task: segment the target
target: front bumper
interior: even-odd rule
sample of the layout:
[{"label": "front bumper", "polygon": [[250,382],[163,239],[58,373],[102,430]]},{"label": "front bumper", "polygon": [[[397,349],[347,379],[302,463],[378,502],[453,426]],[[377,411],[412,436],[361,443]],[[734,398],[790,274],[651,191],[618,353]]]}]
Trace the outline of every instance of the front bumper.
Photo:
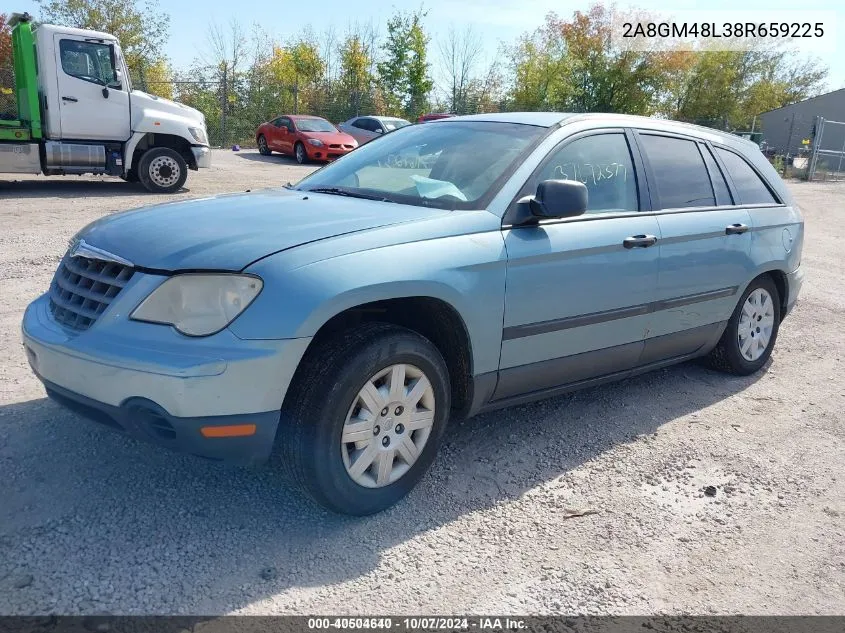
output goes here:
[{"label": "front bumper", "polygon": [[[92,419],[103,422],[134,437],[201,456],[249,464],[260,462],[269,457],[277,427],[281,406],[290,381],[310,339],[242,340],[228,329],[204,339],[183,337],[169,327],[130,321],[125,317],[155,282],[145,275],[132,280],[89,330],[79,333],[68,332],[52,319],[46,294],[28,306],[22,324],[22,338],[31,367],[52,398]],[[234,437],[206,437],[202,428],[255,424],[255,430],[250,435]]]},{"label": "front bumper", "polygon": [[191,149],[198,169],[209,168],[211,167],[211,151],[209,147],[205,146],[192,146]]},{"label": "front bumper", "polygon": [[353,151],[355,148],[346,149],[342,148],[331,148],[327,145],[321,146],[314,146],[306,143],[306,153],[310,160],[333,161]]}]

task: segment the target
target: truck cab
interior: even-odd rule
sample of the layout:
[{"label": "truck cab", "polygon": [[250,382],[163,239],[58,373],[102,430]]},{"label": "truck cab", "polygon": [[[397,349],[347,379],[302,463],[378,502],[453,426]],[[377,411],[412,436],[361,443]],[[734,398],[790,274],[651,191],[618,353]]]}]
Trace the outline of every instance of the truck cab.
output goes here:
[{"label": "truck cab", "polygon": [[18,120],[0,120],[0,172],[57,175],[90,173],[120,176],[128,181],[140,181],[148,190],[158,193],[173,193],[184,185],[188,170],[210,167],[210,155],[204,115],[195,109],[133,89],[118,39],[108,33],[51,25],[32,27],[29,15],[14,14],[11,18]]}]

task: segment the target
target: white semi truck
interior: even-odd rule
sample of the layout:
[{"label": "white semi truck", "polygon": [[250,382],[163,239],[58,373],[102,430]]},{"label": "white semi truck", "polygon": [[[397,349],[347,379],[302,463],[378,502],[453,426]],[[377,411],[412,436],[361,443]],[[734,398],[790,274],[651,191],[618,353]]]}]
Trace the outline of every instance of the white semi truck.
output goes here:
[{"label": "white semi truck", "polygon": [[211,158],[204,115],[196,109],[132,89],[125,62],[117,38],[106,33],[51,25],[39,25],[33,29],[29,14],[13,14],[11,19],[17,113],[13,116],[0,116],[0,173],[60,175],[89,173],[119,176],[130,182],[140,181],[150,192],[167,193],[179,190],[185,183],[188,170],[210,167]]}]

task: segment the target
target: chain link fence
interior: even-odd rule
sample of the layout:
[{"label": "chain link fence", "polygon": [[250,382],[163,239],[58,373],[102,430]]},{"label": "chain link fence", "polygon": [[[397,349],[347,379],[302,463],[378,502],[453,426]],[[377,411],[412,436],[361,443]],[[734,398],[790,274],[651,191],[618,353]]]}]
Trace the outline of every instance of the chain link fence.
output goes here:
[{"label": "chain link fence", "polygon": [[828,120],[823,117],[816,117],[814,128],[814,134],[808,162],[808,180],[845,180],[845,121],[838,121]]}]

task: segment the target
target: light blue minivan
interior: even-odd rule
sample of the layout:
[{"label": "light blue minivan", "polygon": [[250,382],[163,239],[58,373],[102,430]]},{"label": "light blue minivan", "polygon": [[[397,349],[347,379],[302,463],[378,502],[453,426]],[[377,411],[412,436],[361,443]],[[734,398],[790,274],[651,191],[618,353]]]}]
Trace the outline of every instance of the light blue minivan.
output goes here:
[{"label": "light blue minivan", "polygon": [[747,375],[768,362],[782,320],[794,306],[801,286],[802,218],[788,190],[756,146],[745,140],[705,128],[646,118],[601,114],[515,113],[459,117],[397,129],[286,188],[173,203],[109,216],[87,226],[74,237],[47,292],[26,308],[22,337],[31,366],[52,398],[85,415],[130,435],[201,456],[250,464],[267,461],[286,471],[318,501],[338,512],[366,514],[385,509],[409,492],[432,463],[448,419],[568,392],[701,356],[721,370]]}]

